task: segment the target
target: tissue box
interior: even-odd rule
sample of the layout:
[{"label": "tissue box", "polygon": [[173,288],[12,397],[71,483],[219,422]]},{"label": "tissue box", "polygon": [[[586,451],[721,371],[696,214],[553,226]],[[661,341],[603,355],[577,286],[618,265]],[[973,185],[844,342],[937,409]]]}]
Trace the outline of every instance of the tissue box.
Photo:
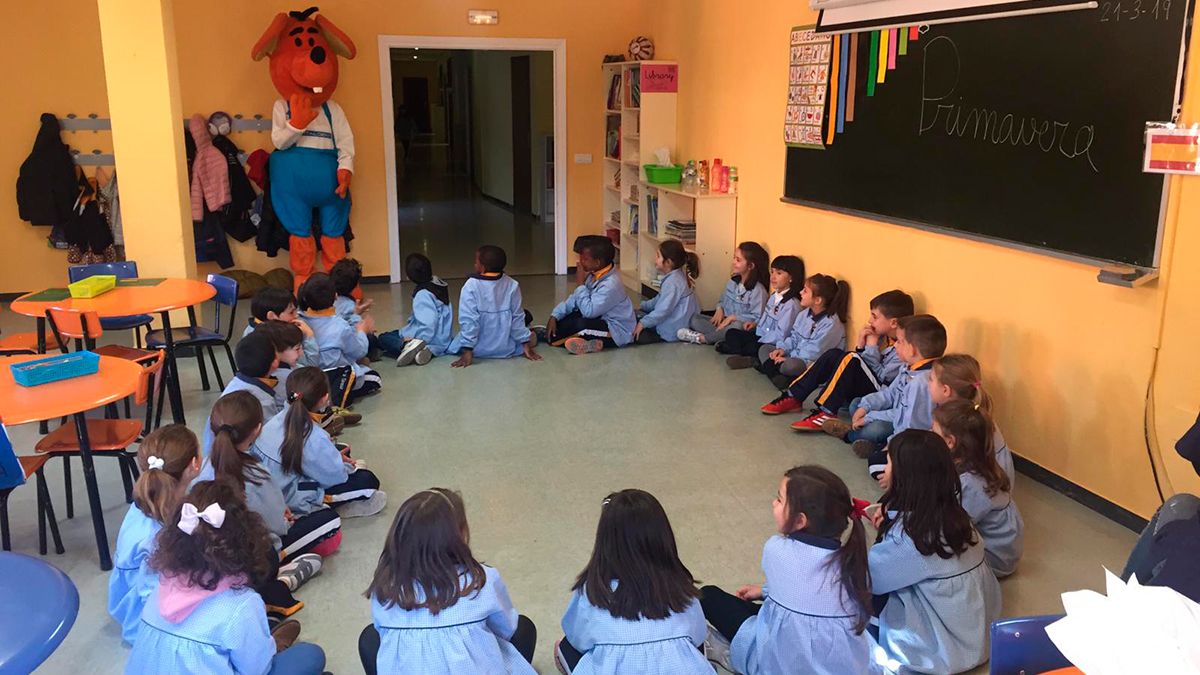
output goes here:
[{"label": "tissue box", "polygon": [[99,363],[99,355],[90,351],[77,352],[17,363],[10,366],[14,381],[21,386],[30,387],[57,381],[98,373]]},{"label": "tissue box", "polygon": [[116,285],[116,277],[113,275],[95,275],[70,284],[68,287],[73,298],[93,298],[114,289]]},{"label": "tissue box", "polygon": [[648,183],[657,184],[673,184],[680,183],[682,174],[683,167],[679,165],[664,166],[653,164],[646,164],[644,167]]}]

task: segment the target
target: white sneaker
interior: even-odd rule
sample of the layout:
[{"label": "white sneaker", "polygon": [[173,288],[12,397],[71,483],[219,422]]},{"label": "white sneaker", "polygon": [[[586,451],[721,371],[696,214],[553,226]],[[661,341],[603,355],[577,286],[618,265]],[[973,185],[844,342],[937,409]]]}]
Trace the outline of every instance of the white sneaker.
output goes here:
[{"label": "white sneaker", "polygon": [[677,332],[676,336],[678,340],[695,344],[699,344],[703,345],[708,343],[705,337],[702,333],[686,328],[680,328]]},{"label": "white sneaker", "polygon": [[416,355],[414,359],[414,363],[419,366],[427,365],[432,360],[433,356],[432,352],[427,347],[421,349]]},{"label": "white sneaker", "polygon": [[426,347],[426,342],[419,339],[410,339],[405,343],[399,356],[396,361],[397,367],[410,365],[416,358],[419,352]]},{"label": "white sneaker", "polygon": [[322,559],[320,555],[313,553],[306,553],[298,556],[289,562],[280,566],[276,577],[287,586],[289,590],[293,592],[297,590],[309,580],[319,574],[322,568]]},{"label": "white sneaker", "polygon": [[735,673],[732,665],[730,651],[731,646],[729,641],[710,625],[708,628],[708,634],[705,643],[705,654],[708,661],[718,667],[730,673]]},{"label": "white sneaker", "polygon": [[381,490],[376,490],[369,498],[346,502],[336,505],[337,514],[342,518],[362,517],[374,515],[383,510],[387,502],[387,496],[385,492]]}]

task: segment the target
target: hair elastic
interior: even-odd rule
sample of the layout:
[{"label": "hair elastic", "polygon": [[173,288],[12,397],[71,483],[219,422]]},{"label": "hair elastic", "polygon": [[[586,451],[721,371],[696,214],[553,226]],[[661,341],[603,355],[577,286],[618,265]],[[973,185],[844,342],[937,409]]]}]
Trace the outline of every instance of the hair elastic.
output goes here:
[{"label": "hair elastic", "polygon": [[165,463],[162,458],[152,455],[147,458],[147,470],[163,470]]},{"label": "hair elastic", "polygon": [[181,514],[178,528],[188,535],[192,535],[201,520],[207,523],[215,529],[220,529],[225,519],[226,512],[219,504],[214,502],[202,511],[198,510],[192,503],[184,503],[181,508]]},{"label": "hair elastic", "polygon": [[849,516],[860,521],[867,515],[866,510],[871,504],[869,501],[856,498],[851,498],[851,510]]},{"label": "hair elastic", "polygon": [[288,403],[292,403],[301,398],[301,394],[297,392],[291,392],[287,394],[287,399]]},{"label": "hair elastic", "polygon": [[237,430],[234,426],[227,424],[221,424],[216,428],[216,433],[219,433],[223,431],[229,433],[231,437],[235,438],[239,435]]}]

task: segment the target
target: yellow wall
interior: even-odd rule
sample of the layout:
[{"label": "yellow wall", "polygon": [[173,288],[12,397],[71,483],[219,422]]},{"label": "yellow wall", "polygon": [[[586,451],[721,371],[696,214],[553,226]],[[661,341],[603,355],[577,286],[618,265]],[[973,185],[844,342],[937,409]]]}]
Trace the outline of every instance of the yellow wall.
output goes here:
[{"label": "yellow wall", "polygon": [[[1195,417],[1198,397],[1195,358],[1189,345],[1200,330],[1200,232],[1182,227],[1177,247],[1171,247],[1175,222],[1194,223],[1200,215],[1200,182],[1175,178],[1164,263],[1174,259],[1175,277],[1136,291],[1098,284],[1094,267],[780,202],[785,154],[781,131],[786,92],[789,28],[815,20],[807,5],[789,0],[760,0],[752,13],[730,2],[665,0],[656,11],[655,36],[658,56],[680,61],[679,146],[682,158],[719,156],[739,170],[738,238],[763,241],[774,254],[802,254],[810,270],[847,278],[854,288],[852,322],[861,325],[870,296],[896,286],[913,293],[922,307],[947,323],[952,350],[974,353],[985,366],[985,384],[998,399],[998,421],[1015,452],[1133,511],[1148,516],[1159,504],[1143,435],[1144,403],[1166,297],[1167,339],[1158,365],[1158,413],[1151,426],[1168,456],[1175,439]],[[1199,486],[1189,466],[1166,456],[1175,488]],[[1192,67],[1187,89],[1193,93],[1184,120],[1196,119],[1200,70]]]}]

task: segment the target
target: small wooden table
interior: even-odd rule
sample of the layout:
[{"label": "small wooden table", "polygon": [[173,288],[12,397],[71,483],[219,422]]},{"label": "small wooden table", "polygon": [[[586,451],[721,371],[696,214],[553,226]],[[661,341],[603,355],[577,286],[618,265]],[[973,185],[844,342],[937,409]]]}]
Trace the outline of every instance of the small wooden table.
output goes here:
[{"label": "small wooden table", "polygon": [[0,357],[0,421],[9,426],[45,421],[73,415],[80,447],[81,459],[98,550],[101,570],[110,570],[112,565],[85,417],[86,412],[119,401],[137,390],[142,373],[142,366],[132,361],[111,357],[100,357],[99,370],[94,374],[31,387],[19,386],[13,379],[10,365],[45,357],[42,355]]},{"label": "small wooden table", "polygon": [[38,351],[45,353],[46,339],[45,314],[47,309],[58,308],[95,311],[101,319],[141,314],[160,314],[162,322],[165,342],[167,386],[174,422],[184,424],[185,420],[178,376],[169,311],[187,308],[193,328],[196,324],[194,306],[215,297],[216,289],[205,281],[179,278],[168,278],[153,286],[120,286],[95,298],[85,299],[69,298],[53,301],[29,300],[40,292],[23,295],[12,302],[11,311],[37,319]]}]

